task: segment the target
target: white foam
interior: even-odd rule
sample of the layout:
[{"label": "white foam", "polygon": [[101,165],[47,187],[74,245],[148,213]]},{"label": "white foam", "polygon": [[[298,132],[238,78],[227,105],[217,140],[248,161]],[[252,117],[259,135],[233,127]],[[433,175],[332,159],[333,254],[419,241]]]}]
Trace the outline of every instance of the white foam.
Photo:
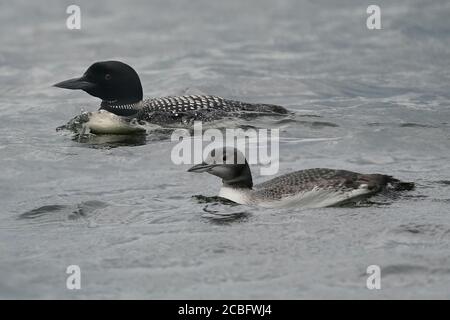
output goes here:
[{"label": "white foam", "polygon": [[95,112],[90,113],[89,117],[89,121],[85,124],[93,134],[130,134],[143,133],[147,130],[138,124],[124,120],[123,118],[105,110],[100,110]]}]

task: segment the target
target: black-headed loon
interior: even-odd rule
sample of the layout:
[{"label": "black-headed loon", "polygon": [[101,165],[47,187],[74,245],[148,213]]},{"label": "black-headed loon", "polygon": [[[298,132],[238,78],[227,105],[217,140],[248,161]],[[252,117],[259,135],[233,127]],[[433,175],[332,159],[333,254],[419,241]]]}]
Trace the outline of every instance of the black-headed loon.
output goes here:
[{"label": "black-headed loon", "polygon": [[390,176],[381,174],[364,174],[343,170],[320,168],[308,169],[285,174],[260,184],[254,186],[249,166],[243,154],[235,148],[226,147],[212,150],[203,163],[194,166],[187,171],[200,173],[205,172],[222,178],[223,183],[218,196],[240,204],[251,205],[269,208],[293,207],[312,208],[335,206],[367,198],[388,188],[399,191],[413,189],[414,184],[409,182],[402,182]]},{"label": "black-headed loon", "polygon": [[204,121],[218,120],[224,117],[238,117],[245,113],[272,115],[288,114],[287,110],[281,106],[266,104],[255,104],[225,99],[216,96],[202,95],[168,96],[168,97],[143,99],[143,92],[139,76],[133,68],[123,62],[115,61],[105,61],[93,63],[81,77],[60,82],[54,85],[61,88],[82,90],[102,100],[100,110],[105,110],[122,117],[130,117],[161,125],[175,123],[182,123],[191,122],[195,120]]}]

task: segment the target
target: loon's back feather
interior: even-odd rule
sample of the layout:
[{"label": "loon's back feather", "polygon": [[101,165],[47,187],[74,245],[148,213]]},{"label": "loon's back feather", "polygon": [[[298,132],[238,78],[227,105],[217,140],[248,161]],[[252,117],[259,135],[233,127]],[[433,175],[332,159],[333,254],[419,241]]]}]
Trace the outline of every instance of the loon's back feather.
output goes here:
[{"label": "loon's back feather", "polygon": [[241,112],[249,113],[253,112],[261,115],[266,114],[287,114],[287,110],[281,106],[266,104],[255,104],[225,99],[217,96],[207,95],[186,95],[182,96],[171,96],[159,98],[151,98],[143,101],[143,106],[139,111],[137,115],[138,119],[154,123],[158,123],[189,122],[194,120],[205,121],[211,121],[220,119],[226,117],[232,117],[239,116]]},{"label": "loon's back feather", "polygon": [[[314,191],[323,191],[336,193],[346,195],[346,199],[352,196],[371,195],[384,189],[389,183],[394,186],[402,184],[403,185],[407,184],[394,179],[390,176],[379,174],[363,174],[345,170],[340,170],[321,168],[313,168],[294,172],[277,177],[273,179],[257,185],[254,188],[256,197],[269,200],[279,200],[283,198],[289,197]],[[353,192],[358,189],[358,192]]]}]

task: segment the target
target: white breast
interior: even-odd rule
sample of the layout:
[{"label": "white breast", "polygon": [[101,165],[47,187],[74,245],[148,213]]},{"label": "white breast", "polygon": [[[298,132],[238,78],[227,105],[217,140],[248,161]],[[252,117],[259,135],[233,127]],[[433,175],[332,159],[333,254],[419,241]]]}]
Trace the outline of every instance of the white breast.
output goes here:
[{"label": "white breast", "polygon": [[219,193],[219,197],[225,198],[237,203],[242,204],[251,204],[251,194],[252,190],[246,189],[242,189],[226,187],[222,187]]},{"label": "white breast", "polygon": [[145,128],[135,124],[125,121],[123,118],[105,110],[101,110],[96,112],[92,112],[89,117],[89,121],[85,124],[92,133],[101,134],[129,134],[145,132]]},{"label": "white breast", "polygon": [[360,188],[351,190],[326,189],[314,188],[308,191],[300,192],[294,195],[290,195],[283,197],[280,199],[273,199],[273,200],[258,196],[258,193],[252,190],[246,189],[235,189],[227,187],[222,187],[219,193],[219,196],[240,204],[255,205],[266,208],[271,208],[294,207],[305,209],[310,208],[318,208],[332,206],[369,194],[370,192],[365,184],[360,186]]}]

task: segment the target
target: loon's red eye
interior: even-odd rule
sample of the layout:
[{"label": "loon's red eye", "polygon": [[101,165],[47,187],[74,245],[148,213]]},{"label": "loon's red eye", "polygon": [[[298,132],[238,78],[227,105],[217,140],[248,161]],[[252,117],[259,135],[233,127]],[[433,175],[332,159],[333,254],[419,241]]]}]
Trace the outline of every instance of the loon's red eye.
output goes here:
[{"label": "loon's red eye", "polygon": [[105,80],[110,80],[111,79],[111,75],[110,74],[106,74],[105,76]]}]

